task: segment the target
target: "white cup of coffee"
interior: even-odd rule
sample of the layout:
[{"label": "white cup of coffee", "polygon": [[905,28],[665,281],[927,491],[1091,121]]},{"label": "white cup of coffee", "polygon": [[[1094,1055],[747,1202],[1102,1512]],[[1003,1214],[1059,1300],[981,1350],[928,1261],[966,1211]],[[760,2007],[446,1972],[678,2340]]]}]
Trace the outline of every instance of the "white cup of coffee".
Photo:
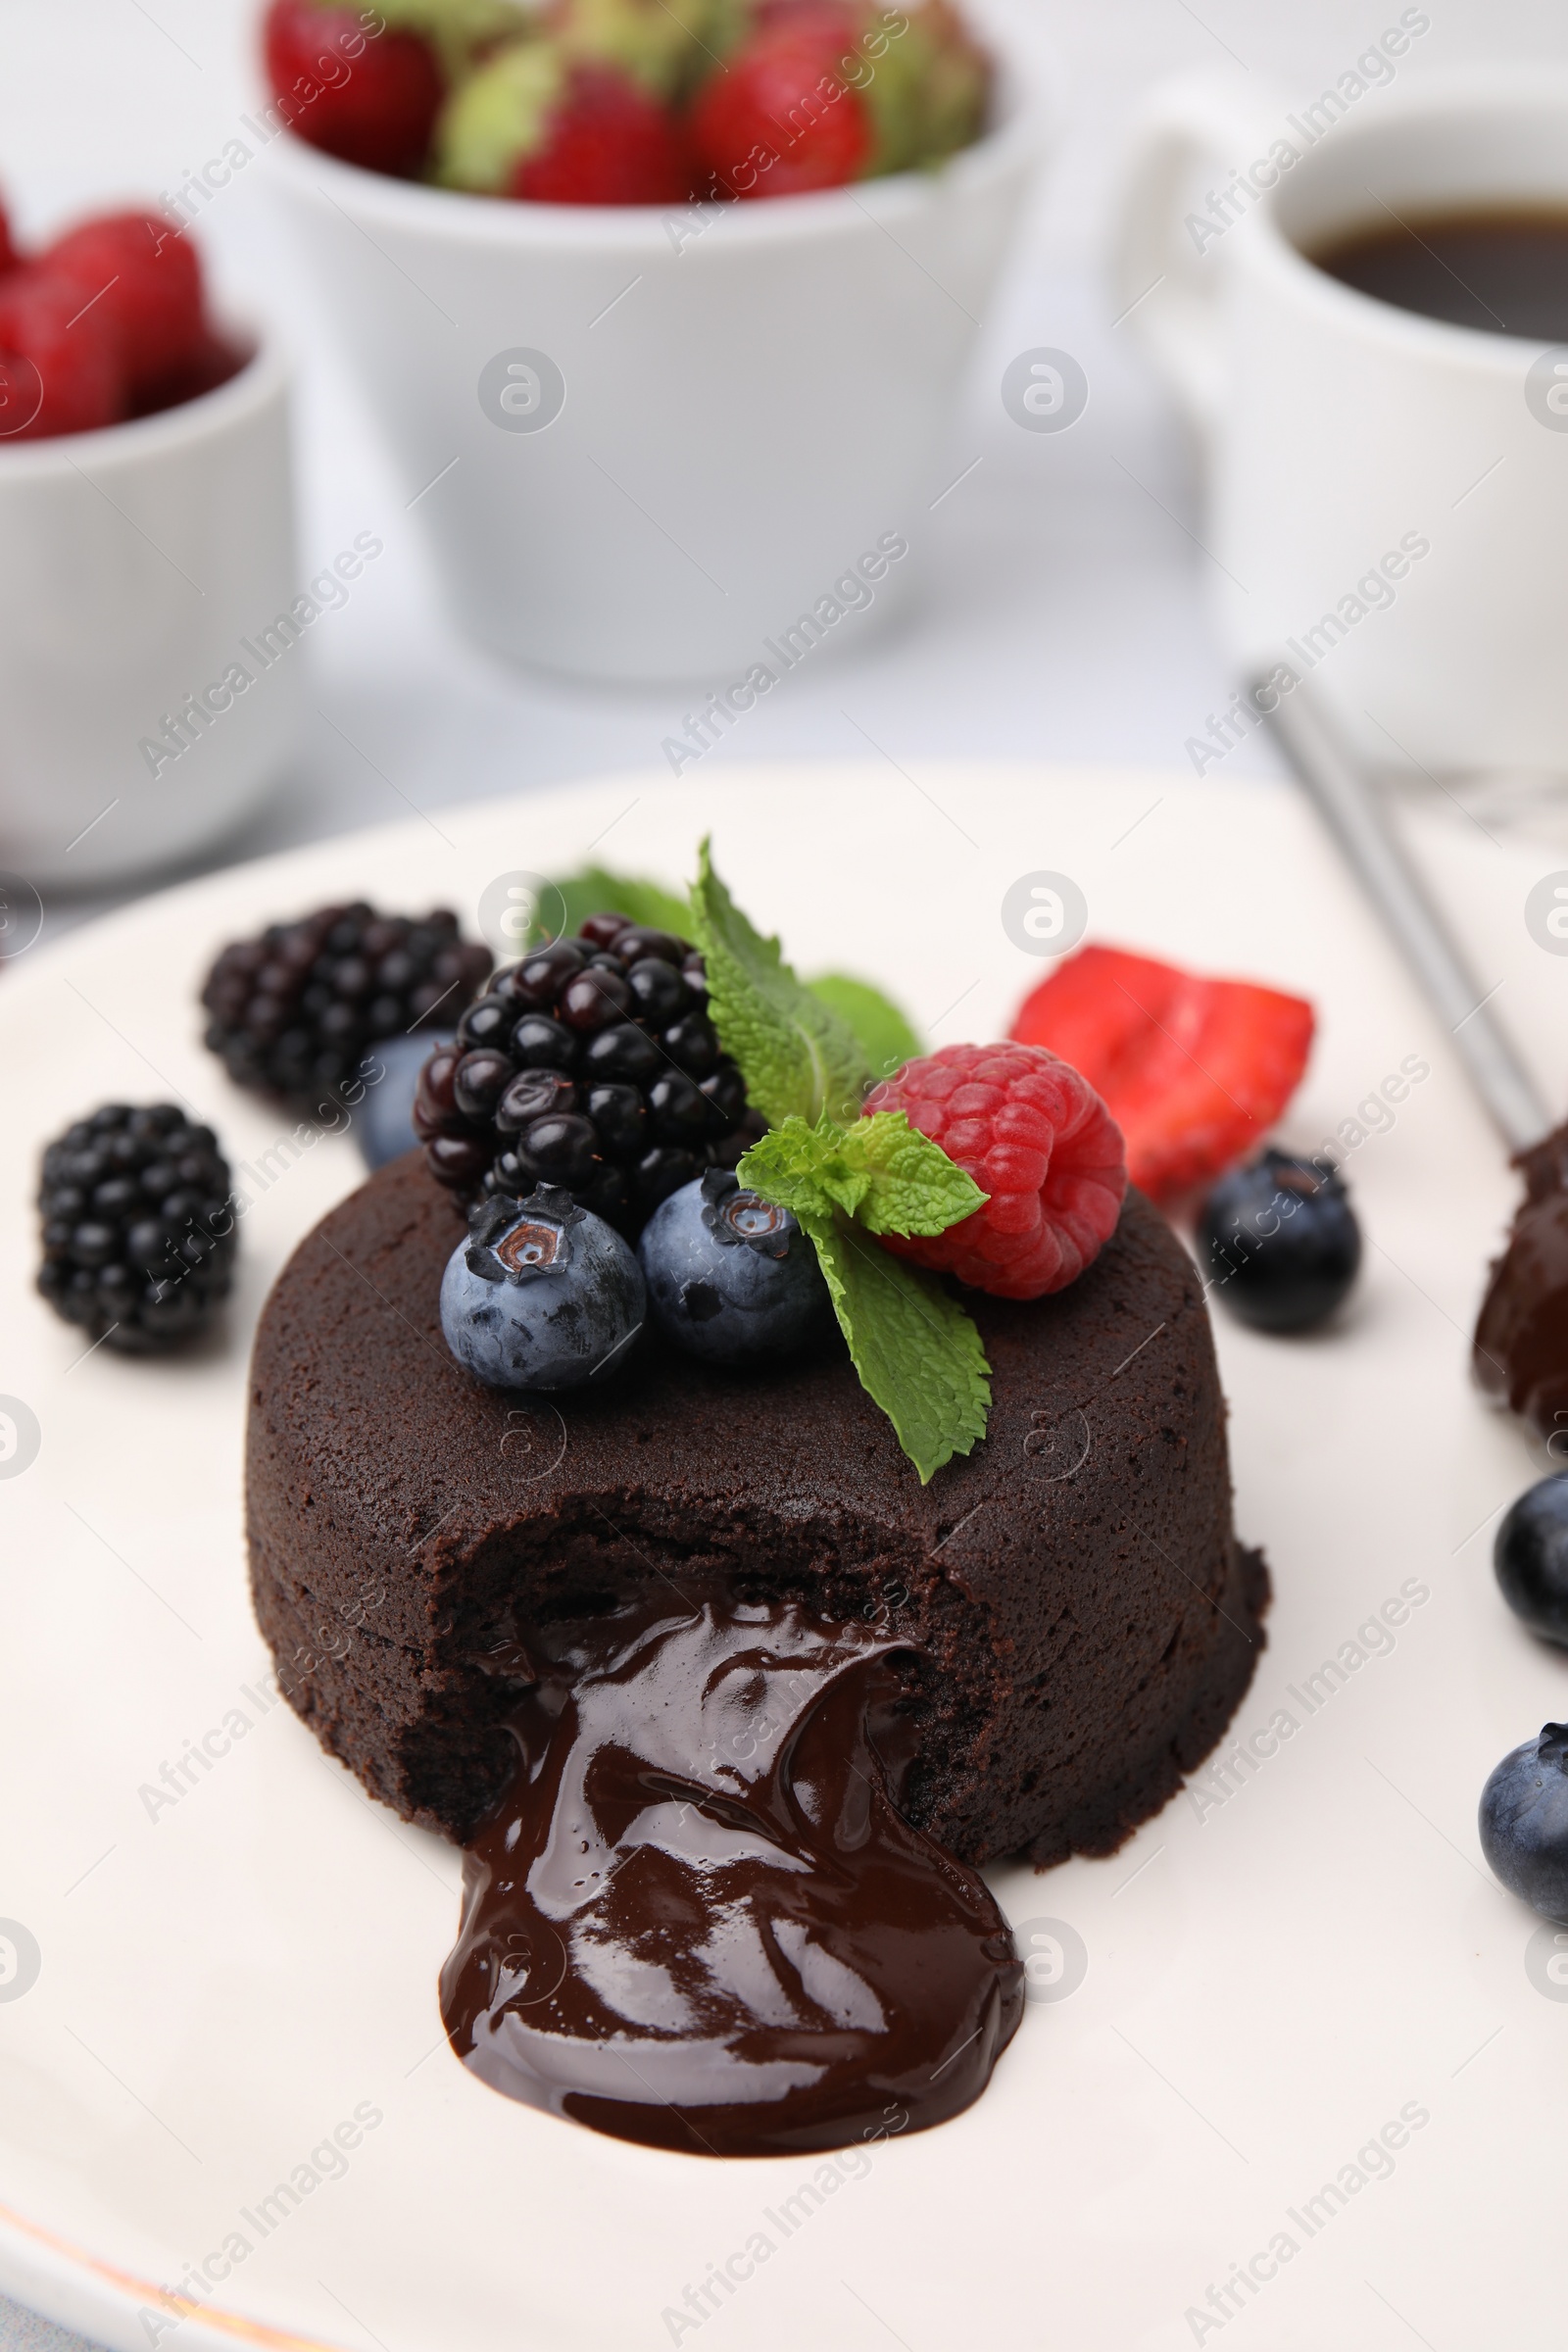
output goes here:
[{"label": "white cup of coffee", "polygon": [[[1234,97],[1190,81],[1159,92],[1138,123],[1115,239],[1117,294],[1202,441],[1208,480],[1203,561],[1227,651],[1246,678],[1273,675],[1261,702],[1307,676],[1350,747],[1372,768],[1455,775],[1487,769],[1568,774],[1568,74],[1530,64],[1393,86],[1431,19],[1412,9],[1319,100],[1240,109]],[[1200,773],[1258,723],[1257,696],[1249,690],[1217,729],[1203,725],[1187,746]]]}]

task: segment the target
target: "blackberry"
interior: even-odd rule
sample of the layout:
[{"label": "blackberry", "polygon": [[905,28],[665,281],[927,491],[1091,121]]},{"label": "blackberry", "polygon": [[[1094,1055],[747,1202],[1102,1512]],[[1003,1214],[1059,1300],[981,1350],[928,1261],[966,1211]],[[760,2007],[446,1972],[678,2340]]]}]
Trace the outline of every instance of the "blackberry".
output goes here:
[{"label": "blackberry", "polygon": [[455,1043],[432,1054],[420,1075],[414,1119],[432,1174],[461,1195],[527,1197],[540,1183],[556,1186],[633,1240],[659,1204],[710,1168],[732,1168],[764,1126],[748,1106],[741,1070],[723,1052],[709,1014],[703,957],[687,941],[610,912],[588,916],[575,939],[558,939],[499,972],[462,1017]]},{"label": "blackberry", "polygon": [[134,1353],[163,1349],[204,1329],[230,1289],[237,1235],[229,1168],[210,1128],[189,1124],[185,1112],[171,1104],[141,1107],[110,1103],[72,1126],[44,1151],[38,1204],[42,1214],[43,1262],[37,1287],[59,1314],[95,1341]]},{"label": "blackberry", "polygon": [[492,968],[489,949],[461,939],[457,915],[440,908],[421,918],[380,914],[367,903],[324,906],[293,922],[270,925],[260,936],[225,946],[206,978],[201,1003],[212,1016],[205,1039],[237,1083],[310,1108],[318,1095],[354,1075],[368,1045],[437,1023],[450,1029]]}]

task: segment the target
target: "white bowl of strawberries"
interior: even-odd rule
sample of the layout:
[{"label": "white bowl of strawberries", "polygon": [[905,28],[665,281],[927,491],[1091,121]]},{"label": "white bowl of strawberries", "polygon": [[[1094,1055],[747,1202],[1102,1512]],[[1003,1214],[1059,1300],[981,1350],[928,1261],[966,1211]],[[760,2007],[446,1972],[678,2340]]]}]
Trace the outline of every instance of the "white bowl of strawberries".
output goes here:
[{"label": "white bowl of strawberries", "polygon": [[1037,122],[942,0],[553,0],[528,14],[502,0],[385,0],[361,12],[332,0],[273,0],[264,29],[275,107],[290,128],[270,155],[428,534],[456,615],[469,636],[502,658],[593,678],[718,684],[715,734],[855,610],[907,600],[931,536],[930,510],[955,465],[949,439],[961,376],[1039,151]]},{"label": "white bowl of strawberries", "polygon": [[[299,664],[258,652],[292,629],[291,607],[304,586],[295,573],[286,366],[268,342],[219,328],[208,314],[195,248],[158,214],[118,213],[89,220],[35,254],[18,253],[0,212],[0,865],[26,887],[0,892],[4,906],[43,888],[83,889],[181,863],[243,822],[293,750]],[[0,953],[16,946],[0,919]]]}]

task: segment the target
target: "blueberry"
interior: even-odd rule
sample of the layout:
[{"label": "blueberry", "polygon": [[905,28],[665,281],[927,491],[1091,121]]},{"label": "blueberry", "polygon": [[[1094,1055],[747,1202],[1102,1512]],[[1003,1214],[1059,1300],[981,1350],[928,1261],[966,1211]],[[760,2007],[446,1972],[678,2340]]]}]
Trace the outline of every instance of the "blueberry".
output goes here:
[{"label": "blueberry", "polygon": [[1215,1294],[1238,1319],[1259,1330],[1300,1332],[1321,1322],[1340,1304],[1354,1281],[1361,1255],[1360,1234],[1343,1180],[1336,1169],[1269,1150],[1256,1161],[1223,1176],[1207,1196],[1199,1222],[1200,1250],[1211,1273]]},{"label": "blueberry", "polygon": [[830,1302],[813,1249],[792,1215],[741,1188],[732,1171],[712,1170],[666,1198],[645,1227],[638,1250],[656,1322],[679,1347],[710,1362],[736,1364],[779,1356],[805,1344],[826,1320]]},{"label": "blueberry", "polygon": [[[416,1147],[417,1141],[411,1121],[418,1072],[436,1047],[450,1042],[451,1032],[416,1031],[412,1034],[378,1042],[367,1055],[360,1074],[367,1087],[354,1118],[362,1155],[371,1171]],[[377,1069],[385,1074],[372,1078]]]},{"label": "blueberry", "polygon": [[575,1387],[623,1363],[643,1325],[647,1300],[643,1277],[629,1246],[606,1221],[580,1208],[565,1190],[543,1184],[523,1201],[498,1194],[470,1212],[468,1241],[455,1250],[443,1276],[440,1308],[444,1338],[457,1360],[486,1385],[497,1389],[553,1391]]},{"label": "blueberry", "polygon": [[1503,1519],[1494,1541],[1494,1561],[1497,1582],[1508,1604],[1533,1631],[1558,1642],[1568,1643],[1568,1472],[1543,1478],[1516,1500]]},{"label": "blueberry", "polygon": [[1490,1776],[1482,1794],[1479,1823],[1482,1847],[1490,1867],[1503,1885],[1548,1918],[1568,1921],[1568,1725],[1547,1723],[1537,1738],[1529,1740],[1504,1758]]}]

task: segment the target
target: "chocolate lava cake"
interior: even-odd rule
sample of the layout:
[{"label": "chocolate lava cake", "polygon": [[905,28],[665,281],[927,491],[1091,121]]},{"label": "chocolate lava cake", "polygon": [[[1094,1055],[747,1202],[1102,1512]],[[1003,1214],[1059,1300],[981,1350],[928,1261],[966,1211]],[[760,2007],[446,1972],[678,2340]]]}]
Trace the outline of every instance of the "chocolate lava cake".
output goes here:
[{"label": "chocolate lava cake", "polygon": [[827,1620],[863,1619],[906,1642],[912,1762],[901,1786],[904,1812],[963,1860],[1106,1854],[1166,1800],[1216,1740],[1249,1683],[1262,1645],[1267,1571],[1233,1536],[1223,1402],[1202,1292],[1187,1253],[1148,1201],[1130,1191],[1115,1235],[1086,1273],[1060,1294],[1024,1305],[965,1293],[994,1373],[989,1435],[924,1486],[835,1337],[807,1357],[748,1373],[711,1369],[649,1334],[611,1388],[551,1400],[487,1391],[461,1369],[444,1343],[437,1309],[442,1270],[466,1231],[461,1213],[413,1153],[375,1174],[304,1241],[272,1290],[255,1342],[248,1439],[248,1523],[254,1601],[287,1696],[324,1745],[404,1817],[463,1841],[504,1789],[516,1753],[504,1727],[517,1702],[523,1641],[535,1628],[594,1617],[659,1586],[806,1606]]}]

